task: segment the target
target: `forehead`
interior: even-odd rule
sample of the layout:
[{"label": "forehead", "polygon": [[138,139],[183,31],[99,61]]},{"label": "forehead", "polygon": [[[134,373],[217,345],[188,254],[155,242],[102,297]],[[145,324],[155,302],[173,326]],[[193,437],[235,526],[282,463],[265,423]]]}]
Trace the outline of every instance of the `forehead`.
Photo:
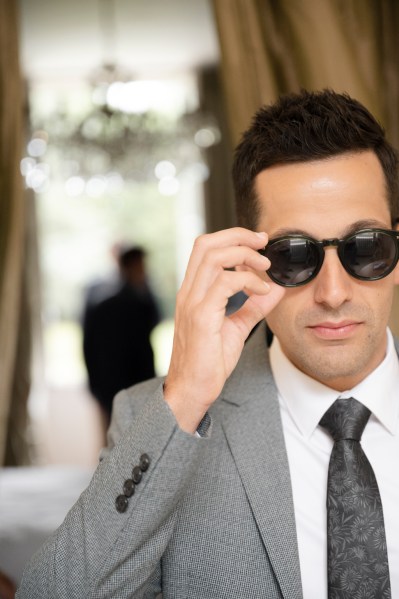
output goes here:
[{"label": "forehead", "polygon": [[258,228],[266,231],[271,234],[279,229],[299,229],[314,235],[335,236],[346,230],[351,223],[363,220],[376,220],[381,226],[390,227],[390,212],[387,197],[386,183],[383,171],[377,156],[371,150],[355,154],[343,155],[323,160],[274,166],[263,171],[256,176],[255,185],[260,211]]}]

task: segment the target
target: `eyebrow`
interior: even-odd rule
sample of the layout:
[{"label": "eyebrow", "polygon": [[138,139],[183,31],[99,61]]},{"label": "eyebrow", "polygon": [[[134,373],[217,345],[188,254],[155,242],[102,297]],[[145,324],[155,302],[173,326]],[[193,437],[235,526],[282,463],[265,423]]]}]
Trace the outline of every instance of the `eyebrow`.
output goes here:
[{"label": "eyebrow", "polygon": [[[373,219],[363,219],[350,224],[343,232],[339,237],[345,237],[352,234],[364,229],[375,228],[389,230],[391,227],[387,227],[386,223]],[[302,229],[292,228],[280,228],[275,231],[271,237],[271,239],[276,239],[274,238],[290,235],[303,235],[309,237],[314,237],[307,231]]]}]

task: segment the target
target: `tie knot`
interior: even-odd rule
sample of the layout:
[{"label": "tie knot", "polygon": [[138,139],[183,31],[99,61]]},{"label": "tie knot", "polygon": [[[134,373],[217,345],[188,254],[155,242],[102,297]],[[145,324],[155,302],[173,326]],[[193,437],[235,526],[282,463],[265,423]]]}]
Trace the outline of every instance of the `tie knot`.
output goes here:
[{"label": "tie knot", "polygon": [[371,413],[370,410],[354,398],[344,399],[339,398],[334,402],[326,412],[320,421],[320,425],[328,431],[335,441],[348,439],[360,441],[363,432]]}]

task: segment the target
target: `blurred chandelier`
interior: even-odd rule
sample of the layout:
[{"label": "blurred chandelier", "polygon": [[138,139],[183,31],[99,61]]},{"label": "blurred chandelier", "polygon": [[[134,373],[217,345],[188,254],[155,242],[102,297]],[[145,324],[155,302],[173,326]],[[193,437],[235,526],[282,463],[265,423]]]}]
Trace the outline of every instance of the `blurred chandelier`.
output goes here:
[{"label": "blurred chandelier", "polygon": [[[188,110],[187,105],[194,104],[187,101],[187,83],[177,80],[133,80],[131,74],[119,68],[111,58],[115,43],[115,17],[113,0],[99,0],[104,45],[109,45],[108,58],[100,68],[95,70],[89,78],[91,102],[85,114],[79,116],[60,107],[40,121],[33,124],[36,130],[28,145],[28,155],[22,162],[22,170],[28,185],[40,192],[50,173],[58,169],[58,176],[65,179],[78,175],[85,180],[95,176],[106,176],[111,172],[124,181],[142,182],[154,179],[154,165],[165,160],[172,161],[178,174],[192,165],[206,162],[203,150],[220,141],[220,132],[213,115],[206,114],[198,108]],[[55,155],[64,164],[56,169],[48,163]],[[203,168],[201,172],[206,177],[207,168]],[[29,147],[36,147],[33,154]]]},{"label": "blurred chandelier", "polygon": [[[118,171],[124,179],[147,180],[152,177],[152,164],[165,159],[172,160],[179,171],[191,162],[200,160],[202,150],[218,142],[220,138],[220,133],[214,118],[198,109],[190,112],[184,112],[185,94],[184,84],[177,81],[156,80],[152,81],[135,80],[123,75],[114,65],[105,65],[91,77],[91,109],[79,120],[72,122],[72,117],[67,115],[54,114],[53,119],[59,121],[52,126],[51,121],[47,126],[52,144],[60,148],[66,155],[75,156],[81,166],[82,173],[88,176],[111,168]],[[180,103],[180,110],[175,108]]]}]

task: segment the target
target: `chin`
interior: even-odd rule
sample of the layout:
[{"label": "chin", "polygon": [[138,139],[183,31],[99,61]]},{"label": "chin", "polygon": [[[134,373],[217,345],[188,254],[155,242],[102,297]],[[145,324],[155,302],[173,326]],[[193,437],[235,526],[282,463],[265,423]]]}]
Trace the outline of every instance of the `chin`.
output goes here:
[{"label": "chin", "polygon": [[353,360],[353,349],[347,356],[340,347],[339,350],[339,355],[334,355],[322,356],[320,351],[312,362],[306,361],[305,368],[301,369],[312,378],[334,389],[342,391],[353,387],[364,378],[361,373],[365,371],[363,359],[357,360]]}]

